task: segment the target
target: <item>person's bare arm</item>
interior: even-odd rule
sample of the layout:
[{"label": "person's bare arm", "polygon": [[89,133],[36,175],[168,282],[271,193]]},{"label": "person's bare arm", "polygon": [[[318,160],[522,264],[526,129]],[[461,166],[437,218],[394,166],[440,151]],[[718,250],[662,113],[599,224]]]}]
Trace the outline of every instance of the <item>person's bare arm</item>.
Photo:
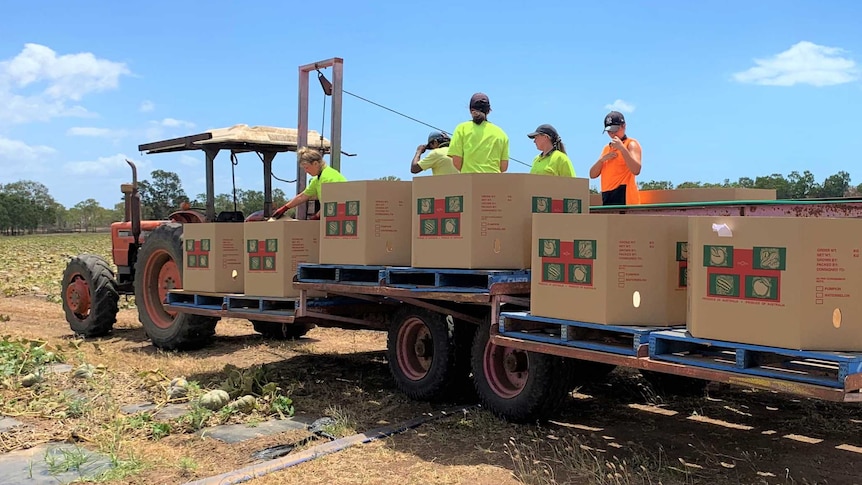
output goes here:
[{"label": "person's bare arm", "polygon": [[610,152],[598,159],[590,169],[589,174],[591,179],[598,178],[601,174],[604,162],[611,159],[615,158],[618,154],[615,152]]},{"label": "person's bare arm", "polygon": [[411,167],[410,169],[412,174],[418,174],[423,170],[419,163],[421,155],[426,149],[426,145],[423,144],[418,146],[415,154],[411,163]]},{"label": "person's bare arm", "polygon": [[500,167],[501,173],[505,173],[507,171],[509,164],[509,160],[501,160],[500,163]]},{"label": "person's bare arm", "polygon": [[274,212],[271,219],[278,219],[282,217],[286,211],[303,203],[305,203],[310,199],[309,196],[303,193],[300,193]]},{"label": "person's bare arm", "polygon": [[452,161],[455,168],[460,172],[462,168],[463,162],[463,158],[459,156],[451,156]]},{"label": "person's bare arm", "polygon": [[622,155],[625,162],[630,171],[635,175],[638,175],[641,171],[641,148],[636,141],[632,141],[627,148],[618,137],[614,137],[610,145],[618,149]]}]

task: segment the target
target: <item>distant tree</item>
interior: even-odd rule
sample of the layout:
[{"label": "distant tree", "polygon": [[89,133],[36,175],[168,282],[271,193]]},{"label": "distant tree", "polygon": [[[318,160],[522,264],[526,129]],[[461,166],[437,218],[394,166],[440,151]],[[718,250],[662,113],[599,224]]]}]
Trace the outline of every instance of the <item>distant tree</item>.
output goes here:
[{"label": "distant tree", "polygon": [[381,177],[376,180],[389,181],[398,181],[402,180],[400,178],[396,176],[389,175],[387,176]]},{"label": "distant tree", "polygon": [[827,177],[822,185],[821,197],[831,197],[829,198],[849,196],[851,188],[850,181],[850,173],[843,171],[839,171],[837,174]]},{"label": "distant tree", "polygon": [[82,230],[86,232],[91,230],[95,230],[96,224],[100,214],[100,210],[104,210],[95,199],[90,198],[73,206],[74,213],[77,217],[76,221],[80,226]]},{"label": "distant tree", "polygon": [[638,184],[640,190],[669,190],[673,189],[673,184],[669,181],[650,181],[646,182],[641,182]]},{"label": "distant tree", "polygon": [[141,195],[143,218],[148,219],[162,220],[167,218],[170,213],[178,209],[181,203],[188,200],[179,177],[176,173],[162,170],[154,170],[151,174],[152,181],[145,180],[139,181],[139,190]]},{"label": "distant tree", "polygon": [[10,195],[17,209],[24,212],[11,212],[9,216],[13,218],[13,224],[19,229],[24,229],[28,232],[32,232],[41,227],[45,229],[56,224],[59,205],[50,195],[47,187],[39,182],[27,180],[22,180],[2,186],[2,192]]}]

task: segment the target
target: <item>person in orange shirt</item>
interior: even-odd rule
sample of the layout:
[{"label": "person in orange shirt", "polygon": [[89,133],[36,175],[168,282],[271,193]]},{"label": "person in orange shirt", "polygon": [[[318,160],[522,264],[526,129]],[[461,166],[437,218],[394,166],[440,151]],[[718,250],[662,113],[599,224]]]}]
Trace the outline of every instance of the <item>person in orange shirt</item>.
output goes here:
[{"label": "person in orange shirt", "polygon": [[601,183],[602,205],[634,205],[640,203],[636,177],[641,171],[642,151],[638,141],[626,135],[626,122],[622,113],[612,110],[605,118],[603,132],[607,132],[612,141],[604,147],[600,157],[590,169],[590,179],[601,177]]}]

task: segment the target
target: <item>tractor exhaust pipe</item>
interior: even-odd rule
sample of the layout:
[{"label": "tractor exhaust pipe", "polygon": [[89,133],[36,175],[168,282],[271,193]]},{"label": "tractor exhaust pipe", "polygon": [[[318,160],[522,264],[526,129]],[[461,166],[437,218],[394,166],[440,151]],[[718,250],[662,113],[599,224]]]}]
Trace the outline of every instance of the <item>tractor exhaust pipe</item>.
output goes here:
[{"label": "tractor exhaust pipe", "polygon": [[138,188],[137,170],[135,164],[131,161],[127,159],[125,161],[130,165],[132,172],[132,184],[129,186],[124,183],[123,191],[125,198],[125,215],[126,221],[131,221],[132,229],[135,245],[139,246],[139,239],[141,232],[141,197]]}]

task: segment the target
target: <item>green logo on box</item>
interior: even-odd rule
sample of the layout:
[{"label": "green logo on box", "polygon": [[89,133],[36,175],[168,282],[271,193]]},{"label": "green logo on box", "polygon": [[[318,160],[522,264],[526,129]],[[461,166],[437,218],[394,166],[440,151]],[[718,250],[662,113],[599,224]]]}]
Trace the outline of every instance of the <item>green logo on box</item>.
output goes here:
[{"label": "green logo on box", "polygon": [[735,297],[740,297],[740,292],[739,275],[727,274],[709,274],[709,294],[714,296]]},{"label": "green logo on box", "polygon": [[582,200],[578,199],[573,199],[565,198],[563,199],[564,205],[563,203],[565,213],[582,213]]},{"label": "green logo on box", "polygon": [[574,243],[575,258],[582,259],[596,259],[596,251],[597,244],[596,240],[575,240]]},{"label": "green logo on box", "polygon": [[261,268],[261,257],[259,256],[254,256],[250,255],[249,258],[249,269],[252,271],[260,270]]},{"label": "green logo on box", "polygon": [[199,242],[201,242],[201,250],[206,252],[210,251],[210,239],[203,239]]},{"label": "green logo on box", "polygon": [[427,219],[422,221],[420,227],[421,231],[421,235],[438,235],[438,219]]},{"label": "green logo on box", "polygon": [[771,270],[778,270],[782,271],[786,270],[786,248],[782,247],[753,247],[753,259],[752,264],[754,269]]},{"label": "green logo on box", "polygon": [[324,205],[324,217],[335,217],[337,214],[337,202],[325,202]]},{"label": "green logo on box", "polygon": [[748,298],[766,300],[778,300],[778,291],[779,279],[775,277],[757,276],[746,275],[745,280],[745,297]]},{"label": "green logo on box", "polygon": [[569,264],[569,282],[576,284],[584,284],[588,285],[592,283],[592,266],[587,264]]},{"label": "green logo on box", "polygon": [[560,239],[541,239],[540,237],[538,246],[539,252],[538,257],[549,257],[558,258],[560,255]]},{"label": "green logo on box", "polygon": [[342,230],[341,235],[346,236],[354,236],[357,234],[356,227],[356,222],[351,220],[347,220],[342,222]]},{"label": "green logo on box", "polygon": [[266,251],[269,252],[277,252],[278,250],[278,240],[273,238],[274,239],[267,239],[266,242]]},{"label": "green logo on box", "polygon": [[543,281],[554,282],[564,282],[564,264],[560,263],[543,263]]},{"label": "green logo on box", "polygon": [[186,251],[194,251],[194,246],[195,240],[193,239],[187,239],[185,242],[185,247]]},{"label": "green logo on box", "polygon": [[326,227],[325,236],[336,236],[340,235],[340,223],[337,221],[329,221],[326,223]]},{"label": "green logo on box", "polygon": [[253,253],[257,252],[259,244],[258,240],[254,239],[251,239],[247,240],[247,253]]},{"label": "green logo on box", "polygon": [[418,198],[417,201],[417,214],[434,214],[435,202],[434,198]]},{"label": "green logo on box", "polygon": [[442,235],[460,235],[460,220],[457,218],[444,218],[441,220],[442,228]]},{"label": "green logo on box", "polygon": [[706,267],[732,268],[734,265],[734,257],[733,246],[725,245],[704,245],[703,264]]},{"label": "green logo on box", "polygon": [[688,242],[676,242],[676,261],[688,261]]},{"label": "green logo on box", "polygon": [[541,197],[534,196],[532,199],[532,213],[552,213],[552,198],[548,197]]},{"label": "green logo on box", "polygon": [[459,213],[463,212],[463,196],[446,196],[445,199],[445,213]]},{"label": "green logo on box", "polygon": [[360,201],[346,201],[346,216],[360,216]]}]

